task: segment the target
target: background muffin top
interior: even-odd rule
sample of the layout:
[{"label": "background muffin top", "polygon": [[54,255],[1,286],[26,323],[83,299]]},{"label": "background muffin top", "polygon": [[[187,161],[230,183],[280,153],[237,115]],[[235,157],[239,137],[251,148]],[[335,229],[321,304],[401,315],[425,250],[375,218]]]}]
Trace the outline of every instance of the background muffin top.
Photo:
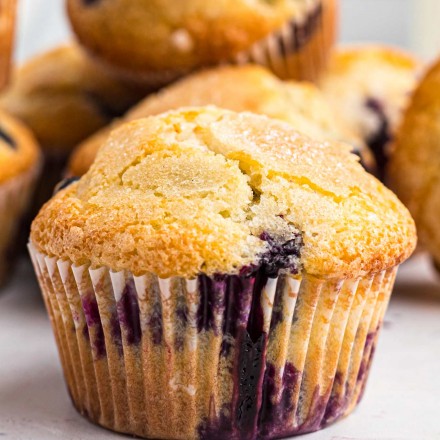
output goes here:
[{"label": "background muffin top", "polygon": [[0,183],[1,183],[27,170],[37,163],[39,156],[39,150],[32,134],[23,124],[1,111],[0,112]]},{"label": "background muffin top", "polygon": [[91,169],[80,181],[61,191],[45,205],[33,224],[31,238],[37,249],[48,255],[69,259],[78,264],[90,262],[94,266],[106,265],[116,270],[128,269],[137,274],[151,271],[162,277],[178,275],[188,277],[203,273],[233,273],[250,264],[259,264],[270,244],[302,243],[300,266],[309,274],[324,277],[356,276],[394,266],[409,256],[415,244],[415,231],[412,219],[394,195],[372,176],[366,173],[347,147],[337,144],[312,141],[285,123],[249,113],[240,114],[214,108],[194,108],[171,112],[126,124],[114,132],[100,151]]},{"label": "background muffin top", "polygon": [[122,114],[131,106],[144,96],[145,92],[116,79],[100,66],[90,60],[80,48],[73,44],[61,46],[34,58],[16,71],[9,86],[0,96],[0,107],[22,120],[31,128],[44,150],[50,152],[69,151],[79,142],[110,122],[113,118]]},{"label": "background muffin top", "polygon": [[88,170],[94,159],[99,148],[105,141],[112,129],[123,122],[150,116],[181,107],[194,106],[213,105],[235,111],[249,111],[289,122],[293,127],[309,136],[319,140],[330,139],[348,142],[361,152],[365,162],[371,166],[371,156],[362,141],[347,128],[327,102],[320,91],[313,84],[305,82],[291,82],[281,81],[265,68],[253,65],[244,66],[227,66],[210,69],[191,75],[164,89],[160,92],[145,99],[128,112],[123,119],[100,131],[82,143],[73,154],[69,164],[69,173],[73,175],[82,175]]},{"label": "background muffin top", "polygon": [[417,82],[417,78],[422,66],[412,55],[391,47],[370,45],[341,48],[336,51],[331,58],[328,70],[322,76],[320,85],[324,94],[340,117],[347,123],[349,127],[369,145],[375,156],[383,178],[383,172],[388,156],[389,143],[393,137],[409,98]]},{"label": "background muffin top", "polygon": [[165,0],[124,0],[100,1],[68,0],[68,10],[73,28],[82,44],[98,57],[125,70],[141,73],[148,73],[167,70],[190,69],[227,59],[279,28],[292,17],[300,19],[320,2],[316,0],[278,0],[272,1],[250,0],[189,0],[185,1]]}]

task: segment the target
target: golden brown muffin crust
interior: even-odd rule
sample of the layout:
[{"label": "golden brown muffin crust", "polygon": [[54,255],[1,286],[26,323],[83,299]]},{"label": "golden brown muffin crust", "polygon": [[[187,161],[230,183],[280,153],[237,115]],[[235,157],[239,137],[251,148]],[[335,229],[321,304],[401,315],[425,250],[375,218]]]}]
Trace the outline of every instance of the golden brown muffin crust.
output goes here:
[{"label": "golden brown muffin crust", "polygon": [[257,264],[267,245],[260,237],[264,231],[283,243],[301,232],[304,244],[300,262],[306,273],[323,277],[357,276],[395,266],[409,256],[415,245],[416,238],[414,224],[408,212],[392,193],[373,177],[363,170],[356,157],[344,145],[312,141],[285,123],[249,113],[238,113],[212,108],[185,109],[125,124],[114,132],[100,151],[94,165],[79,182],[60,192],[46,204],[32,225],[31,239],[39,251],[47,255],[69,259],[78,264],[90,262],[94,267],[104,265],[116,270],[128,269],[136,274],[152,272],[162,277],[179,276],[192,277],[200,273],[233,273],[250,264]]}]

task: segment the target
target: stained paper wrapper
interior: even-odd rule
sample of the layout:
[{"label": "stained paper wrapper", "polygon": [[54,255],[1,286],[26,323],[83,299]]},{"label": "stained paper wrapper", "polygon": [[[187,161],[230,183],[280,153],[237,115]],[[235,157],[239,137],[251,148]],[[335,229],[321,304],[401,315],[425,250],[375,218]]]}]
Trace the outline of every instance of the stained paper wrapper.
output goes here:
[{"label": "stained paper wrapper", "polygon": [[27,208],[30,197],[33,191],[35,181],[39,172],[40,168],[38,165],[0,184],[0,286],[6,281],[10,271],[18,245],[17,244],[17,234],[19,230],[23,214]]},{"label": "stained paper wrapper", "polygon": [[311,6],[303,17],[293,19],[285,24],[282,28],[253,44],[251,48],[238,54],[233,61],[239,64],[255,63],[265,66],[282,79],[306,80],[313,81],[317,79],[327,63],[330,51],[336,41],[337,30],[338,0],[316,0],[310,2]]},{"label": "stained paper wrapper", "polygon": [[105,267],[76,266],[72,263],[43,255],[30,244],[29,248],[53,327],[69,391],[76,409],[92,421],[113,430],[150,438],[179,439],[260,439],[278,438],[318,430],[350,413],[362,396],[379,332],[396,274],[397,267],[360,279],[321,280],[307,275],[300,277],[283,275],[277,278],[267,278],[261,271],[249,276],[217,275],[211,278],[203,275],[191,280],[182,278],[161,279],[152,274],[136,276],[127,271],[115,272]]}]

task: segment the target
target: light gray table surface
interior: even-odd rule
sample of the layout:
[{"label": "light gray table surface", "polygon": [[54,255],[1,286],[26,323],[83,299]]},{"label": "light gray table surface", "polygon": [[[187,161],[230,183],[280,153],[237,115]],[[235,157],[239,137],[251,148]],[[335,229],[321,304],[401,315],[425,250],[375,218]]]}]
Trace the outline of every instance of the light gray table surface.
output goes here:
[{"label": "light gray table surface", "polygon": [[[365,398],[355,412],[346,419],[320,432],[304,436],[308,440],[440,440],[440,282],[425,256],[419,255],[401,268],[391,303],[385,321]],[[23,261],[18,272],[9,287],[0,293],[0,438],[7,440],[92,440],[126,438],[90,424],[76,413],[69,400],[64,384],[53,337],[30,265]]]}]

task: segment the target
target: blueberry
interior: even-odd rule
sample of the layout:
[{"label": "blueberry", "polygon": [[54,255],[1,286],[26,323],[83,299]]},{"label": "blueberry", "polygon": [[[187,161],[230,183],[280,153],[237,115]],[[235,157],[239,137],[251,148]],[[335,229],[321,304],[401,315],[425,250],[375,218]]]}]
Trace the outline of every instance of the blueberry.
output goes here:
[{"label": "blueberry", "polygon": [[100,0],[82,0],[85,6],[91,6],[97,4],[95,3],[99,3]]},{"label": "blueberry", "polygon": [[391,139],[391,130],[390,125],[382,104],[376,98],[368,98],[365,103],[365,107],[375,114],[379,121],[379,128],[366,140],[368,145],[373,153],[375,157],[378,168],[378,177],[383,181],[386,166],[388,161],[388,157],[386,153],[386,147]]},{"label": "blueberry", "polygon": [[72,177],[64,179],[55,186],[53,193],[55,196],[55,194],[71,185],[73,183],[79,180],[81,178],[74,176],[76,177]]},{"label": "blueberry", "polygon": [[1,140],[7,144],[8,144],[10,148],[15,149],[17,148],[17,145],[15,141],[10,135],[6,133],[2,127],[0,127],[0,140]]},{"label": "blueberry", "polygon": [[299,258],[302,245],[302,239],[300,234],[296,234],[295,238],[282,243],[275,240],[267,232],[264,232],[260,235],[260,239],[267,242],[269,249],[260,258],[260,265],[268,277],[273,278],[277,277],[280,270],[283,269],[287,269],[292,273],[298,273],[297,259]]}]

